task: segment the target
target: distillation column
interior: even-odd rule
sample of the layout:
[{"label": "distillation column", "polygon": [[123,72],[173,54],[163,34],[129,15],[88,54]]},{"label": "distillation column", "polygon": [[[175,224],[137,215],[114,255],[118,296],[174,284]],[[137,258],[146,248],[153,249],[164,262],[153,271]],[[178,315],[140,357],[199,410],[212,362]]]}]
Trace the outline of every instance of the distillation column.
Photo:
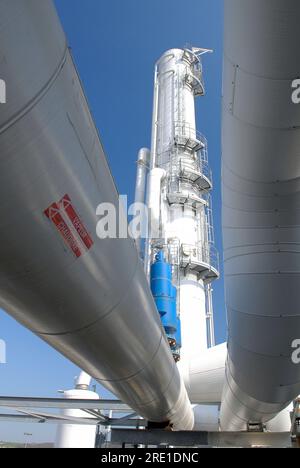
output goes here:
[{"label": "distillation column", "polygon": [[145,268],[149,272],[159,250],[163,250],[165,259],[172,266],[173,282],[177,289],[177,312],[180,317],[182,338],[181,361],[184,367],[191,359],[208,348],[208,339],[208,316],[212,319],[211,300],[211,292],[210,283],[219,276],[217,253],[214,259],[213,231],[210,219],[211,210],[209,193],[212,188],[212,180],[207,158],[207,144],[205,138],[196,131],[195,110],[195,96],[201,96],[205,93],[202,77],[201,53],[206,52],[202,49],[183,50],[174,49],[166,52],[157,63],[155,74],[155,84],[151,158],[148,188],[148,206],[151,212],[151,229],[147,246]]}]

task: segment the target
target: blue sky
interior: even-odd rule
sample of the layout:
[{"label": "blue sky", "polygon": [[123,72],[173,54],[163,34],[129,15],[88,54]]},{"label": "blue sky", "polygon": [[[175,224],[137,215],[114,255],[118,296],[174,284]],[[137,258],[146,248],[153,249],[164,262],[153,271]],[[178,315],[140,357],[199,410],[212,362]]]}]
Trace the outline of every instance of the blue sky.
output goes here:
[{"label": "blue sky", "polygon": [[[214,176],[214,187],[213,200],[216,243],[222,258],[221,243],[220,160],[221,156],[221,113],[223,0],[71,0],[56,0],[55,2],[84,86],[96,124],[99,130],[115,181],[121,194],[128,194],[129,201],[133,200],[135,177],[135,163],[139,147],[150,146],[154,63],[166,49],[190,45],[214,49],[214,54],[204,56],[204,66],[207,95],[197,100],[197,129],[207,136],[209,144],[209,157]],[[57,390],[72,387],[73,379],[78,372],[76,367],[14,321],[0,310],[0,338],[7,342],[7,365],[0,365],[0,395],[57,396]],[[31,432],[33,441],[50,441],[54,439],[55,426],[0,423],[0,440],[24,441],[24,432]],[[226,337],[223,279],[214,285],[214,301],[217,342],[223,342]],[[100,394],[105,395],[104,391],[99,388]]]}]

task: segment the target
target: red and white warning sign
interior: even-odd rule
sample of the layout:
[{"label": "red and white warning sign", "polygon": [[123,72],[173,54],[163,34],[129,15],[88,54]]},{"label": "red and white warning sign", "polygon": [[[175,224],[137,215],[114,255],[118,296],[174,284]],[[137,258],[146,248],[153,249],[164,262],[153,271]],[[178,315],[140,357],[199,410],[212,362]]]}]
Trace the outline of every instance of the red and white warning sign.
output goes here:
[{"label": "red and white warning sign", "polygon": [[78,259],[84,252],[92,247],[93,241],[73,206],[70,198],[67,193],[58,203],[53,203],[43,212],[52,223],[63,239],[66,244]]},{"label": "red and white warning sign", "polygon": [[66,194],[60,201],[59,203],[61,207],[64,211],[71,222],[76,231],[87,249],[88,249],[92,248],[93,242],[89,234],[81,221],[74,208],[71,202],[70,196]]}]

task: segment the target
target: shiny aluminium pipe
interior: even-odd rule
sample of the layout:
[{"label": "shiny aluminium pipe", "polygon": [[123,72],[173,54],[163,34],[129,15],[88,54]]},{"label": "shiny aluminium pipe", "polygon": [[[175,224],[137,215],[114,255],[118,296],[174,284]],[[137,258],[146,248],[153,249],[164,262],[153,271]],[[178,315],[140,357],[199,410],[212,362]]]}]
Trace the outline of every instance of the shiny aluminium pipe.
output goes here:
[{"label": "shiny aluminium pipe", "polygon": [[193,429],[193,412],[183,383],[171,354],[134,242],[129,238],[100,238],[96,236],[97,206],[103,203],[118,207],[118,195],[77,74],[70,56],[52,0],[0,0],[0,54],[1,76],[6,82],[8,90],[7,104],[0,106],[0,306],[17,320],[71,360],[147,419],[156,422],[169,421],[178,429]]},{"label": "shiny aluminium pipe", "polygon": [[223,344],[207,349],[198,357],[190,360],[188,370],[187,372],[182,372],[189,397],[192,403],[197,404],[217,404],[221,403],[222,393],[225,377],[225,366],[227,354],[227,346],[225,342]]},{"label": "shiny aluminium pipe", "polygon": [[292,81],[299,76],[299,51],[296,46],[300,40],[300,4],[298,0],[225,0],[225,36],[223,98],[223,225],[226,295],[229,330],[228,354],[225,388],[223,394],[221,413],[221,429],[226,430],[245,430],[248,423],[263,423],[271,419],[288,405],[300,392],[300,366],[292,362],[292,342],[300,336],[300,165],[299,161],[300,133],[300,106],[292,103]]},{"label": "shiny aluminium pipe", "polygon": [[146,203],[148,210],[148,229],[147,238],[145,244],[145,254],[144,269],[147,277],[149,278],[150,273],[151,255],[151,240],[161,238],[161,189],[162,181],[166,175],[166,171],[158,167],[151,169],[148,175],[147,188]]},{"label": "shiny aluminium pipe", "polygon": [[[147,175],[149,170],[150,160],[150,150],[146,148],[141,148],[138,154],[137,167],[136,181],[135,196],[135,203],[144,205],[146,201],[146,187]],[[142,236],[136,239],[136,246],[140,256],[142,252]],[[142,215],[141,223],[142,223],[141,230],[142,234],[144,228],[145,220]]]}]

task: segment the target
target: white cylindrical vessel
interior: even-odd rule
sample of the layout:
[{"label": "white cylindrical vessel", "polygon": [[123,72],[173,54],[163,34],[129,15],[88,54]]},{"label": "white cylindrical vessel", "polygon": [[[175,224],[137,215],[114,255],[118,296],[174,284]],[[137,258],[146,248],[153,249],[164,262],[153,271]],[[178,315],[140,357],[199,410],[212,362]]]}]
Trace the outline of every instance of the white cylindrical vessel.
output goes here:
[{"label": "white cylindrical vessel", "polygon": [[183,344],[181,354],[182,361],[188,363],[194,358],[200,356],[207,348],[206,308],[205,303],[205,291],[203,281],[199,281],[196,274],[190,273],[180,279],[180,301],[181,319],[182,341]]},{"label": "white cylindrical vessel", "polygon": [[195,98],[193,90],[186,81],[186,76],[192,72],[192,65],[188,58],[188,54],[185,61],[183,49],[171,49],[163,54],[157,65],[157,76],[158,84],[157,91],[158,95],[157,130],[157,136],[155,160],[157,165],[164,165],[164,156],[169,159],[168,154],[175,138],[178,134],[181,136],[186,135],[195,138],[196,134],[195,111]]},{"label": "white cylindrical vessel", "polygon": [[[155,201],[155,222],[159,224],[155,235],[150,235],[146,260],[146,271],[149,272],[152,251],[163,247],[166,255],[173,268],[173,281],[177,288],[177,312],[180,316],[182,341],[180,370],[187,369],[190,360],[208,348],[207,328],[206,285],[218,276],[217,270],[212,268],[210,254],[211,245],[209,241],[207,211],[209,207],[208,192],[212,187],[210,178],[205,178],[204,167],[207,163],[206,154],[206,140],[196,132],[195,103],[195,96],[204,94],[201,60],[198,49],[172,49],[163,54],[157,63],[155,73],[155,87],[152,138],[151,164],[155,171],[164,169],[165,176],[152,188],[156,193],[152,196]],[[148,207],[152,209],[148,200]]]},{"label": "white cylindrical vessel", "polygon": [[[68,423],[69,424],[62,423],[58,425],[57,430],[55,448],[94,448],[95,444],[97,424],[89,425],[84,424],[84,425]],[[89,390],[91,379],[86,373],[82,372],[77,379],[75,389],[64,391],[62,396],[66,399],[76,399],[95,400],[99,399],[99,394]],[[60,412],[62,416],[74,418],[89,418],[94,417],[79,409],[65,409]]]}]

